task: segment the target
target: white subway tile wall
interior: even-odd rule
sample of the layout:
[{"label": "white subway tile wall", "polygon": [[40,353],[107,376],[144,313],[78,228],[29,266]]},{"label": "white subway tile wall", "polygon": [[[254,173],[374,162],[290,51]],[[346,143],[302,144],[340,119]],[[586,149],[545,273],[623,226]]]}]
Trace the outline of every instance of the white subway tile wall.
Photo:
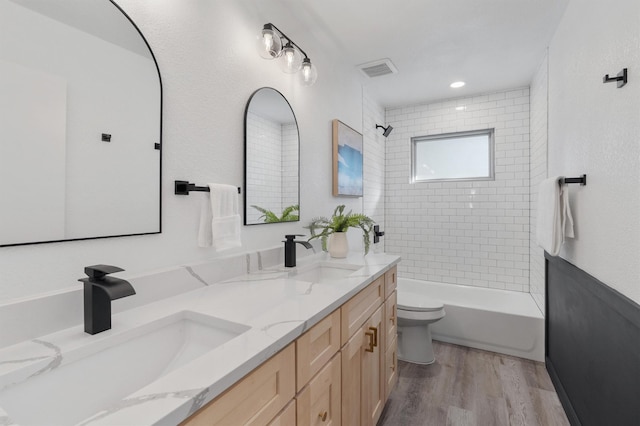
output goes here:
[{"label": "white subway tile wall", "polygon": [[537,245],[536,240],[537,196],[539,183],[547,177],[548,104],[547,100],[548,92],[548,60],[546,56],[533,78],[530,86],[531,106],[531,127],[530,131],[531,147],[530,184],[531,182],[530,205],[530,293],[543,314],[545,313],[545,277],[544,250]]},{"label": "white subway tile wall", "polygon": [[[382,130],[375,128],[376,124],[384,125],[385,115],[385,110],[365,93],[363,96],[363,138],[364,148],[363,171],[364,176],[363,189],[363,213],[370,217],[383,229],[385,222],[385,202],[384,191],[385,169],[385,142],[386,138],[382,135]],[[375,247],[377,251],[383,251],[384,238],[382,238],[380,243]]]},{"label": "white subway tile wall", "polygon": [[[386,122],[395,128],[386,141],[386,178],[385,189],[386,251],[403,257],[398,269],[403,277],[450,283],[529,292],[529,88],[520,88],[511,90],[429,104],[386,109]],[[495,181],[424,182],[411,184],[411,137],[484,129],[495,128]]]}]

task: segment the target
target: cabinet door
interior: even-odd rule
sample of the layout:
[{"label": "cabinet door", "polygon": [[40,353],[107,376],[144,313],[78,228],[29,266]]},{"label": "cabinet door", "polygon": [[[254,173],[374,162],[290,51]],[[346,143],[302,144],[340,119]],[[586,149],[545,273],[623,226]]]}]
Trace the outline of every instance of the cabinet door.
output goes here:
[{"label": "cabinet door", "polygon": [[364,327],[362,327],[353,334],[353,336],[342,348],[341,354],[342,366],[342,424],[346,426],[357,426],[362,424],[361,419],[361,397],[362,375],[362,366],[365,343]]},{"label": "cabinet door", "polygon": [[395,338],[388,347],[385,358],[385,375],[386,379],[385,388],[385,401],[388,399],[391,392],[396,384],[398,379],[397,364],[397,338]]},{"label": "cabinet door", "polygon": [[333,358],[309,383],[300,393],[297,398],[297,426],[325,425],[330,426],[341,426],[341,359],[339,355]]},{"label": "cabinet door", "polygon": [[394,290],[385,302],[384,306],[385,310],[385,331],[384,331],[386,343],[383,347],[385,350],[389,348],[389,345],[393,342],[397,335],[397,292]]},{"label": "cabinet door", "polygon": [[252,372],[225,393],[208,404],[183,422],[182,425],[196,426],[201,425],[267,425],[276,415],[295,395],[295,349],[293,343]]},{"label": "cabinet door", "polygon": [[368,351],[363,349],[364,353],[362,363],[362,383],[361,387],[362,395],[362,425],[375,426],[382,412],[386,400],[385,395],[385,387],[386,377],[383,326],[384,328],[382,308],[381,306],[371,317],[365,325],[366,332],[373,333],[373,345],[370,345],[371,335],[367,335],[364,344],[368,350],[373,346],[373,351]]}]

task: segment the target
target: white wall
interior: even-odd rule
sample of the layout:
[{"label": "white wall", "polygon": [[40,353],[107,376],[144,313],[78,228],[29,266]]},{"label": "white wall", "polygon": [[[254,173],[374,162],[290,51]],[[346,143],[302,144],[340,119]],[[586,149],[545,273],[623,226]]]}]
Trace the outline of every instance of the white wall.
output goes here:
[{"label": "white wall", "polygon": [[[549,49],[549,134],[548,139],[549,175],[579,176],[585,172],[588,176],[587,187],[572,186],[570,199],[575,222],[576,238],[567,242],[562,249],[560,256],[635,301],[640,303],[640,47],[640,3],[636,0],[621,0],[614,3],[592,0],[575,0],[570,2]],[[626,67],[629,71],[629,84],[618,90],[615,83],[603,84],[602,77],[606,74],[614,75]]]},{"label": "white wall", "polygon": [[[404,277],[458,284],[522,291],[529,291],[529,88],[522,88],[467,98],[462,98],[429,104],[386,109],[386,121],[395,128],[387,140],[385,193],[386,251],[401,255],[403,259],[398,269]],[[411,184],[411,138],[415,136],[495,128],[495,181],[424,182]],[[454,108],[463,106],[467,109],[459,111]]]},{"label": "white wall", "polygon": [[530,283],[530,292],[541,311],[545,313],[545,273],[544,250],[538,246],[536,241],[537,199],[538,186],[547,176],[548,103],[548,59],[546,54],[532,80],[530,87],[530,137],[531,141],[530,158],[530,249],[529,257],[530,267],[529,279]]},{"label": "white wall", "polygon": [[[173,195],[173,180],[180,179],[198,183],[217,182],[241,186],[243,178],[243,121],[245,105],[250,95],[259,87],[274,87],[286,96],[295,112],[300,130],[301,154],[301,222],[249,227],[242,228],[243,247],[223,255],[277,245],[286,233],[304,233],[302,226],[314,216],[330,214],[337,203],[344,203],[355,211],[362,211],[362,198],[332,198],[331,137],[331,119],[338,118],[358,131],[362,131],[363,110],[360,78],[356,71],[340,63],[331,52],[323,52],[308,32],[283,30],[305,49],[317,66],[319,74],[318,82],[312,87],[302,87],[294,75],[283,74],[277,64],[260,58],[254,48],[255,36],[266,22],[279,23],[279,15],[259,13],[252,0],[209,0],[119,0],[118,2],[137,24],[149,42],[158,60],[164,88],[163,179],[163,234],[156,235],[7,248],[0,249],[0,301],[26,296],[76,285],[76,279],[83,277],[83,266],[99,263],[119,265],[130,273],[143,272],[156,268],[200,261],[220,256],[210,250],[197,247],[198,220],[202,193],[180,196]],[[355,230],[350,233],[351,248],[361,247],[361,235]]]}]

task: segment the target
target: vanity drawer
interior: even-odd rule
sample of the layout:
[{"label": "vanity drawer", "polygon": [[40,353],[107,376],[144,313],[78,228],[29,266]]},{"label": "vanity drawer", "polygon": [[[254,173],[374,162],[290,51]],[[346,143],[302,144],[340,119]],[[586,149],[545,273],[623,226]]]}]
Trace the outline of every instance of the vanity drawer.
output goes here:
[{"label": "vanity drawer", "polygon": [[267,425],[295,395],[295,348],[293,343],[246,376],[229,390],[208,404],[182,423],[189,426],[204,425]]},{"label": "vanity drawer", "polygon": [[388,270],[385,274],[385,298],[389,297],[390,294],[396,289],[397,285],[397,266],[394,267]]},{"label": "vanity drawer", "polygon": [[300,391],[309,381],[333,356],[339,350],[341,345],[340,334],[340,309],[338,309],[311,328],[296,341],[296,364],[297,372],[296,376],[297,386],[297,391]]},{"label": "vanity drawer", "polygon": [[385,334],[386,338],[385,341],[387,345],[385,349],[389,347],[397,335],[397,292],[395,291],[390,295],[385,302],[384,306]]},{"label": "vanity drawer", "polygon": [[341,341],[343,346],[355,332],[359,329],[384,301],[384,292],[385,276],[381,276],[343,305],[341,309]]}]

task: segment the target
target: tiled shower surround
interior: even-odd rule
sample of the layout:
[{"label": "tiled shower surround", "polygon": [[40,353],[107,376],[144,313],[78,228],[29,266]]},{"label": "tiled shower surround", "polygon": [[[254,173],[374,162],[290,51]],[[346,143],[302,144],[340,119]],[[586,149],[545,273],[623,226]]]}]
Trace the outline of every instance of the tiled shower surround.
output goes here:
[{"label": "tiled shower surround", "polygon": [[[429,104],[386,109],[386,122],[395,128],[386,141],[385,220],[386,224],[385,250],[403,257],[398,269],[401,275],[408,278],[529,292],[529,166],[529,88],[511,90]],[[411,183],[411,137],[466,131],[488,129],[495,128],[495,181],[447,181]]]}]

